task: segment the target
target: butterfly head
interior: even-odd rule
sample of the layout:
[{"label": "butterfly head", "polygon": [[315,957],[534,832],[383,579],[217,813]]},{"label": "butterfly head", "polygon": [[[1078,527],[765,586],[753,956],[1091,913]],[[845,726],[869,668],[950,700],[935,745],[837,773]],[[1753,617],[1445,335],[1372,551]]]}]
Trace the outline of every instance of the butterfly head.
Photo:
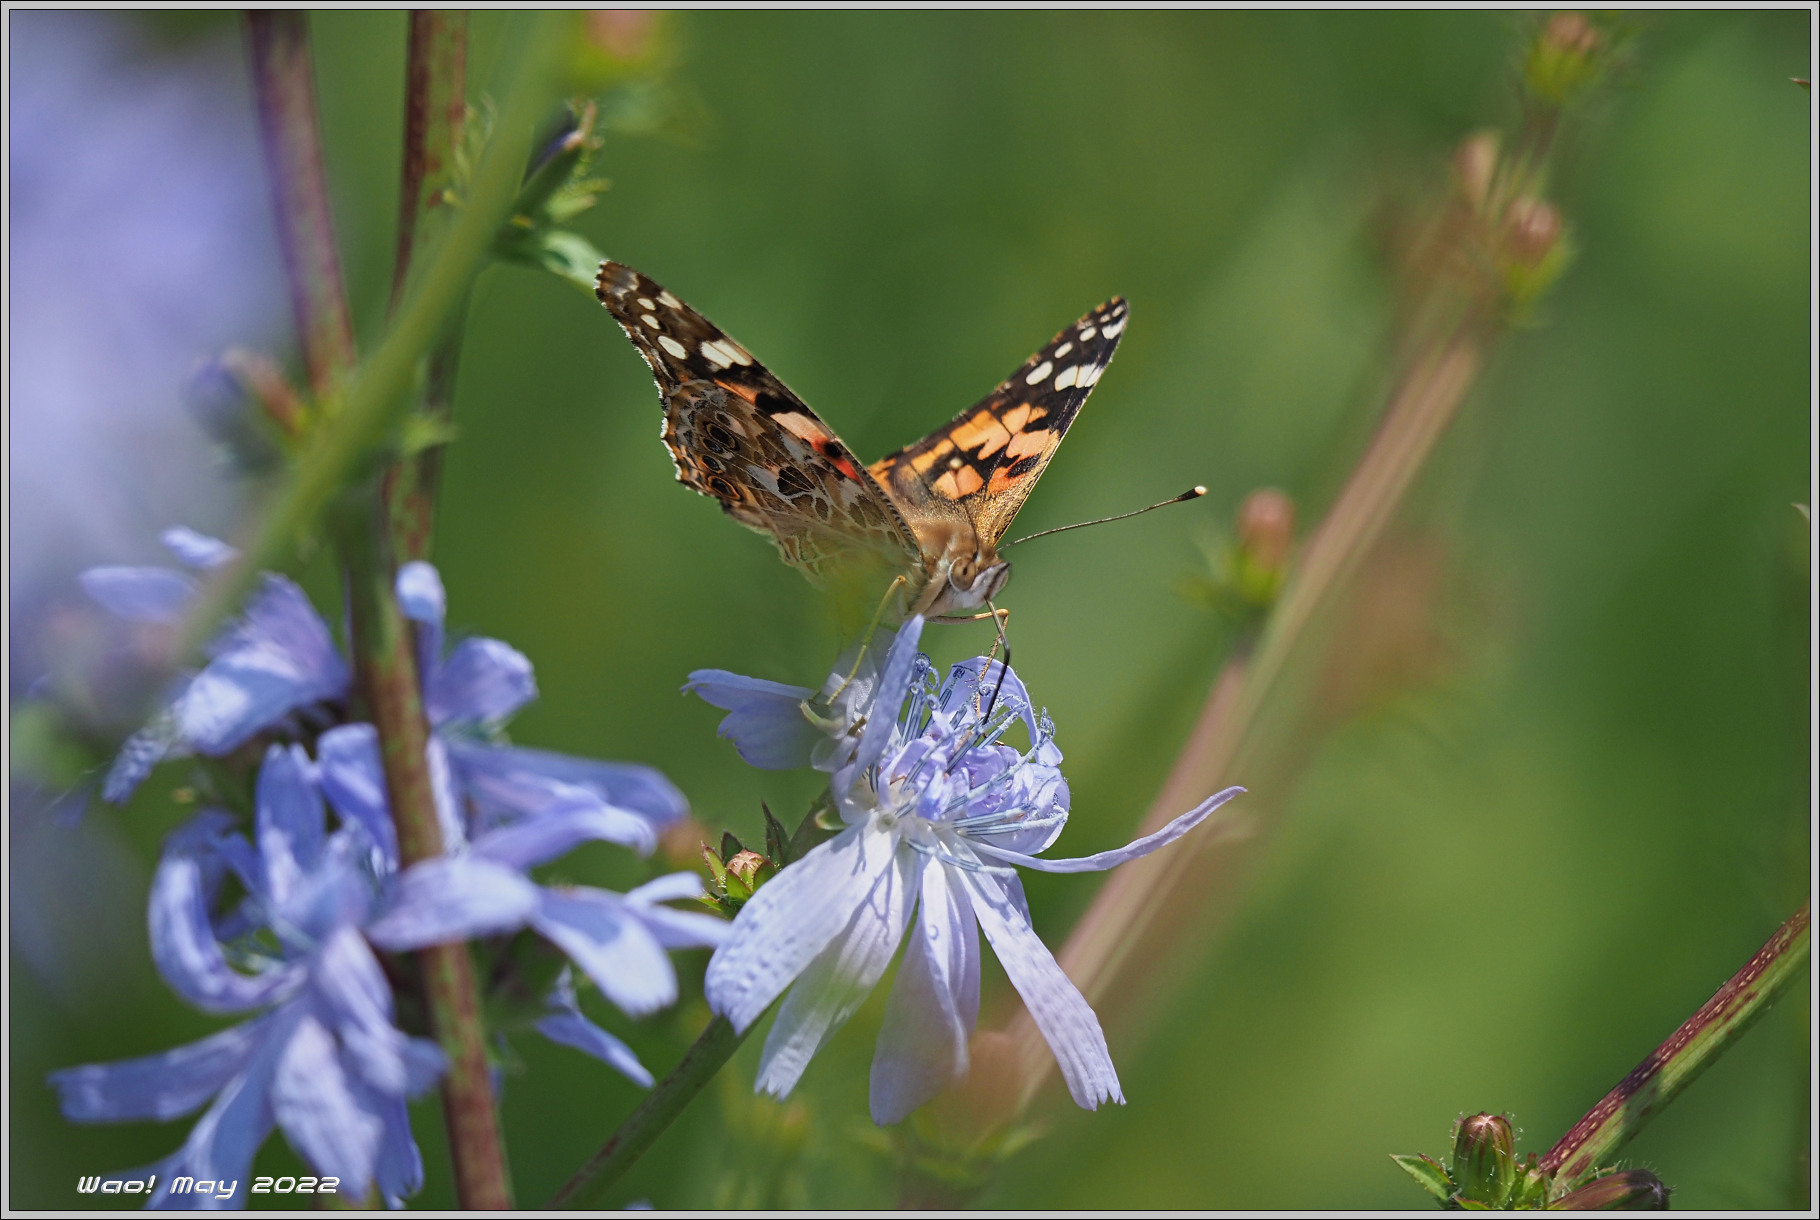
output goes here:
[{"label": "butterfly head", "polygon": [[1007,582],[1010,574],[1009,562],[998,557],[995,548],[983,547],[950,550],[939,559],[923,597],[926,607],[919,612],[931,617],[946,615],[979,608],[995,597]]}]

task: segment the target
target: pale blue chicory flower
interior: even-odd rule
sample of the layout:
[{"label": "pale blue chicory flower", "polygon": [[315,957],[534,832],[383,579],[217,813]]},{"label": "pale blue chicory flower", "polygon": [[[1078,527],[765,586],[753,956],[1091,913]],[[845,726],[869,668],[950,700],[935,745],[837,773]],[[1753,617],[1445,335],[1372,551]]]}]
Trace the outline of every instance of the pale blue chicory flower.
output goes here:
[{"label": "pale blue chicory flower", "polygon": [[[159,972],[180,996],[208,1013],[263,1013],[184,1048],[138,1059],[53,1072],[65,1116],[73,1121],[167,1120],[209,1106],[179,1150],[152,1168],[159,1180],[148,1207],[245,1207],[252,1158],[275,1126],[318,1175],[338,1177],[343,1196],[358,1201],[373,1187],[394,1207],[421,1187],[423,1171],[404,1103],[439,1077],[445,1060],[435,1043],[403,1035],[394,1025],[391,988],[362,931],[377,909],[384,879],[373,870],[373,844],[363,823],[346,818],[330,833],[313,764],[300,747],[272,745],[258,776],[253,841],[234,829],[230,814],[206,810],[169,838],[155,877],[148,909],[153,953]],[[236,878],[247,897],[224,915],[214,910],[227,877]],[[220,1194],[169,1193],[178,1176],[221,1183]]]},{"label": "pale blue chicory flower", "polygon": [[[1064,826],[1070,802],[1049,718],[1036,716],[1021,682],[1001,664],[979,657],[954,667],[938,689],[928,660],[915,651],[923,621],[914,617],[900,630],[883,666],[856,746],[833,776],[831,790],[847,828],[780,872],[745,904],[707,972],[708,1004],[743,1032],[788,988],[763,1052],[756,1086],[781,1097],[791,1091],[814,1054],[860,1006],[909,932],[909,944],[892,990],[871,1070],[871,1114],[878,1124],[897,1122],[965,1076],[979,1001],[979,933],[981,929],[1055,1055],[1073,1099],[1085,1109],[1123,1098],[1097,1017],[1034,932],[1015,866],[1053,872],[1106,870],[1179,838],[1240,791],[1228,788],[1158,831],[1119,849],[1077,859],[1040,859]],[[1001,740],[1020,719],[1032,743],[1021,753]]]}]

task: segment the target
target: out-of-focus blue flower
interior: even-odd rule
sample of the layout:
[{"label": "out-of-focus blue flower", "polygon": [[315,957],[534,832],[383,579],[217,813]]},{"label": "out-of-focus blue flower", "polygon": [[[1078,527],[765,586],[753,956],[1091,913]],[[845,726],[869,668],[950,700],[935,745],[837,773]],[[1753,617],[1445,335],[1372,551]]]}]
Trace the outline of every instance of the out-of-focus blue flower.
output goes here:
[{"label": "out-of-focus blue flower", "polygon": [[[669,910],[659,903],[701,895],[701,880],[689,872],[663,877],[623,895],[588,887],[542,887],[525,872],[590,840],[608,840],[647,854],[655,847],[657,830],[687,812],[684,796],[656,770],[506,746],[493,740],[502,723],[537,693],[529,661],[497,639],[468,639],[442,655],[446,595],[434,567],[418,561],[402,566],[396,582],[401,608],[417,625],[424,702],[433,730],[428,759],[446,848],[443,857],[418,863],[398,875],[386,909],[367,931],[374,943],[395,951],[530,927],[559,948],[627,1015],[641,1017],[676,1001],[678,983],[666,950],[718,946],[729,925],[707,914]],[[333,728],[317,742],[324,790],[341,814],[375,830],[374,841],[392,868],[398,862],[376,731],[369,724]],[[652,1079],[625,1045],[581,1016],[571,989],[558,988],[553,1014],[536,1025],[548,1037],[594,1055],[647,1087]]]},{"label": "out-of-focus blue flower", "polygon": [[[871,1112],[876,1123],[895,1123],[966,1075],[979,998],[979,934],[982,930],[1055,1055],[1073,1099],[1085,1109],[1124,1099],[1096,1016],[1033,930],[1015,866],[1060,873],[1102,870],[1139,857],[1183,835],[1241,790],[1228,788],[1158,831],[1119,849],[1077,859],[1040,859],[1067,822],[1069,796],[1049,718],[1035,715],[1023,684],[1001,664],[977,657],[954,667],[938,688],[929,661],[916,651],[922,620],[906,622],[887,655],[857,746],[834,774],[831,789],[847,828],[780,872],[745,904],[706,973],[708,1003],[743,1031],[789,988],[764,1048],[757,1087],[781,1097],[793,1088],[812,1057],[865,1000],[908,931],[910,942],[892,990],[871,1071]],[[1022,752],[1002,741],[1014,721],[1022,721],[1032,744]]]},{"label": "out-of-focus blue flower", "polygon": [[[346,696],[351,676],[325,623],[299,587],[280,575],[266,574],[238,621],[209,647],[209,663],[186,682],[170,706],[126,743],[104,782],[104,798],[123,803],[159,760],[177,754],[224,755],[297,713]],[[164,568],[111,566],[86,569],[78,579],[92,598],[119,616],[138,621],[175,622],[194,598],[197,586],[187,574]],[[205,570],[230,561],[236,553],[228,545],[180,526],[166,531],[162,539],[182,563]]]},{"label": "out-of-focus blue flower", "polygon": [[[313,765],[300,747],[272,745],[259,774],[253,839],[249,842],[226,813],[207,810],[170,837],[155,877],[148,911],[154,959],[163,977],[185,1000],[210,1013],[264,1012],[241,1024],[161,1055],[53,1072],[65,1116],[74,1121],[166,1120],[208,1107],[181,1148],[154,1168],[160,1180],[149,1207],[245,1206],[251,1159],[275,1126],[319,1175],[339,1177],[343,1195],[358,1200],[374,1187],[395,1207],[422,1185],[422,1163],[412,1137],[405,1102],[431,1085],[445,1066],[440,1048],[395,1029],[390,986],[362,931],[377,907],[382,880],[371,868],[372,844],[364,824],[346,818],[330,833]],[[177,1176],[237,1184],[229,1195],[170,1194]],[[230,875],[247,896],[230,911],[215,909]]]}]

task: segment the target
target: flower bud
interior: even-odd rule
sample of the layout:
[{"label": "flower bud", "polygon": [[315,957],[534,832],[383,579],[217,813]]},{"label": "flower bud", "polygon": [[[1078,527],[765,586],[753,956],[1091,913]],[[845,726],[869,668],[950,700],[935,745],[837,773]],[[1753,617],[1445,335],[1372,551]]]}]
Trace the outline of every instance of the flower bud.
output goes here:
[{"label": "flower bud", "polygon": [[1511,202],[1506,212],[1506,249],[1517,262],[1531,268],[1540,266],[1554,251],[1562,233],[1562,219],[1557,209],[1544,200],[1533,198],[1518,198]]},{"label": "flower bud", "polygon": [[1515,1181],[1516,1169],[1514,1134],[1510,1123],[1501,1115],[1481,1113],[1460,1120],[1456,1127],[1450,1171],[1459,1193],[1464,1198],[1497,1207],[1503,1203]]},{"label": "flower bud", "polygon": [[1653,1174],[1645,1170],[1629,1170],[1608,1174],[1580,1187],[1555,1201],[1551,1208],[1561,1210],[1668,1210],[1670,1189]]},{"label": "flower bud", "polygon": [[729,873],[743,882],[749,891],[754,891],[765,880],[775,873],[776,869],[765,857],[751,850],[742,850],[726,861],[726,868]]},{"label": "flower bud", "polygon": [[1500,137],[1496,131],[1483,131],[1469,137],[1461,143],[1455,153],[1454,166],[1462,195],[1475,211],[1484,206],[1498,165],[1500,149]]},{"label": "flower bud", "polygon": [[1263,488],[1253,492],[1243,503],[1238,514],[1238,533],[1240,542],[1252,563],[1267,571],[1279,571],[1284,564],[1294,540],[1295,508],[1292,500],[1284,493],[1273,488]]},{"label": "flower bud", "polygon": [[1550,18],[1531,47],[1524,74],[1527,85],[1536,96],[1553,105],[1560,105],[1595,76],[1599,68],[1599,55],[1606,40],[1604,34],[1581,13],[1561,11]]}]

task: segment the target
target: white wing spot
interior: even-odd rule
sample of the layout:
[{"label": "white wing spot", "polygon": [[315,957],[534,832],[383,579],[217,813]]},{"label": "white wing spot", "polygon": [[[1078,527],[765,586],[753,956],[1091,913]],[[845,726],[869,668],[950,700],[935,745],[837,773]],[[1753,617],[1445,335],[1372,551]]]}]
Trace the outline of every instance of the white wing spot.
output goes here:
[{"label": "white wing spot", "polygon": [[661,326],[657,318],[651,314],[644,314],[640,318],[646,326],[653,330],[660,330]]},{"label": "white wing spot", "polygon": [[1102,328],[1103,334],[1108,338],[1113,338],[1120,334],[1125,324],[1125,320],[1122,315],[1117,319],[1106,323]]},{"label": "white wing spot", "polygon": [[675,358],[682,359],[686,357],[687,351],[682,344],[666,334],[659,334],[657,338],[658,343]]},{"label": "white wing spot", "polygon": [[1078,366],[1071,366],[1055,376],[1055,388],[1058,392],[1077,385],[1077,375],[1083,370]]},{"label": "white wing spot", "polygon": [[1050,376],[1053,371],[1053,364],[1049,361],[1045,361],[1025,377],[1027,384],[1034,385]]},{"label": "white wing spot", "polygon": [[1084,342],[1091,341],[1097,333],[1095,325],[1086,325],[1081,328],[1080,333],[1080,339]]},{"label": "white wing spot", "polygon": [[642,308],[648,311],[655,310],[656,306],[655,302],[648,298],[640,296],[637,300],[638,305]]},{"label": "white wing spot", "polygon": [[1057,347],[1054,353],[1055,358],[1060,359],[1066,356],[1073,348],[1073,342],[1069,341],[1063,343]]},{"label": "white wing spot", "polygon": [[666,290],[661,292],[658,299],[665,305],[671,308],[681,308],[681,302],[671,293]]},{"label": "white wing spot", "polygon": [[1080,388],[1090,387],[1097,383],[1106,366],[1101,364],[1089,367],[1083,367],[1078,373],[1075,384]]},{"label": "white wing spot", "polygon": [[726,367],[736,364],[744,365],[751,363],[751,357],[729,339],[722,338],[703,343],[701,347],[702,354],[719,367]]}]

